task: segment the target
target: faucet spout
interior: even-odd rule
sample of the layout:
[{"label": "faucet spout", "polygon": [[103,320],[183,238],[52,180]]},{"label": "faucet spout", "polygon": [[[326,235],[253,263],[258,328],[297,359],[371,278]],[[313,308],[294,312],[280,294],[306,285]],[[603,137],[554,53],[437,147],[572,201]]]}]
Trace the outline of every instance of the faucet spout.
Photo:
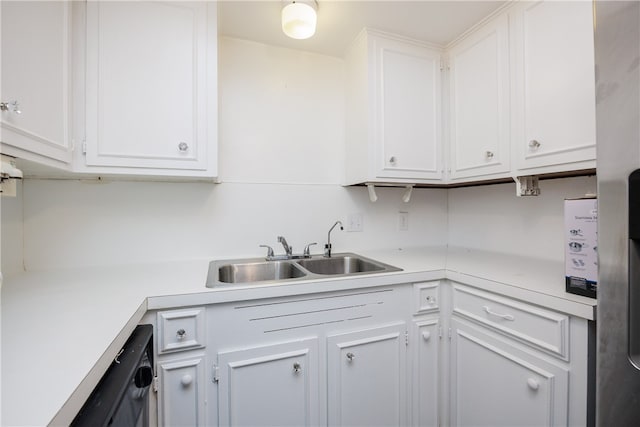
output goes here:
[{"label": "faucet spout", "polygon": [[289,246],[286,240],[283,236],[278,236],[277,238],[279,243],[281,243],[284,249],[287,256],[290,257],[292,256],[292,251],[293,251],[292,247]]},{"label": "faucet spout", "polygon": [[331,248],[330,237],[331,233],[335,227],[339,224],[341,230],[344,230],[342,222],[338,220],[333,225],[329,230],[328,233],[327,243],[325,244],[324,255],[326,257],[331,257]]}]

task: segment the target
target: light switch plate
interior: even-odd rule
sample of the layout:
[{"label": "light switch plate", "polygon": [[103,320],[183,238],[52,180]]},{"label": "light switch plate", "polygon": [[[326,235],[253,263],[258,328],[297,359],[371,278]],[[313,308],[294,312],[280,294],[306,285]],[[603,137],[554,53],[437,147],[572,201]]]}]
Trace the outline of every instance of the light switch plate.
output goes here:
[{"label": "light switch plate", "polygon": [[361,213],[352,213],[348,215],[347,230],[349,232],[362,232],[363,230],[363,214]]}]

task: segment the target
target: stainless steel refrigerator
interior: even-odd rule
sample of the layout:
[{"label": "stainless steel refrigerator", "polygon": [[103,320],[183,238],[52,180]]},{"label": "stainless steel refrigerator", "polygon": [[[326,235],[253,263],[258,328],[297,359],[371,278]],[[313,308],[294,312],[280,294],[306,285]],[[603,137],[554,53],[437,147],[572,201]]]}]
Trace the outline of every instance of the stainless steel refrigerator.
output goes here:
[{"label": "stainless steel refrigerator", "polygon": [[640,172],[631,174],[640,168],[640,1],[595,1],[595,39],[597,126],[597,145],[599,282],[598,287],[596,373],[596,422],[598,426],[640,426]]}]

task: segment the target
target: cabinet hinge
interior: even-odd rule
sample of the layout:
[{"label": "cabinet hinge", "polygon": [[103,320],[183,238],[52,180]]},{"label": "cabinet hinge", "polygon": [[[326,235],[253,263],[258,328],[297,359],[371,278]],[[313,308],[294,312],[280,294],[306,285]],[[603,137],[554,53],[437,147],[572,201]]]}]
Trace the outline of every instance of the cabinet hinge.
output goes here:
[{"label": "cabinet hinge", "polygon": [[154,392],[158,392],[159,385],[159,381],[158,376],[154,376],[153,381],[153,390]]},{"label": "cabinet hinge", "polygon": [[87,146],[86,141],[83,141],[82,144],[82,153],[85,154],[87,153]]},{"label": "cabinet hinge", "polygon": [[214,383],[218,383],[219,381],[219,368],[217,365],[213,365],[212,368],[212,382]]},{"label": "cabinet hinge", "polygon": [[405,336],[405,345],[408,346],[409,344],[409,334],[407,330],[406,329],[404,334]]}]

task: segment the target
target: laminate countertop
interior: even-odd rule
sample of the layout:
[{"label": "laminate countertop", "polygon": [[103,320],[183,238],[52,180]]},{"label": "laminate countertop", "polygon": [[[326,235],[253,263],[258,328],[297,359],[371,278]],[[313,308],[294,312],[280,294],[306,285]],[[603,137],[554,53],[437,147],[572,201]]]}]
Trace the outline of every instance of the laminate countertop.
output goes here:
[{"label": "laminate countertop", "polygon": [[322,292],[444,279],[456,281],[589,320],[594,320],[596,300],[566,293],[564,289],[564,263],[464,248],[426,247],[369,251],[357,251],[360,255],[399,267],[403,271],[349,277],[213,288],[205,287],[210,259],[143,264],[26,272],[5,278],[2,285],[2,425],[66,425],[71,421],[142,317],[149,310]]}]

